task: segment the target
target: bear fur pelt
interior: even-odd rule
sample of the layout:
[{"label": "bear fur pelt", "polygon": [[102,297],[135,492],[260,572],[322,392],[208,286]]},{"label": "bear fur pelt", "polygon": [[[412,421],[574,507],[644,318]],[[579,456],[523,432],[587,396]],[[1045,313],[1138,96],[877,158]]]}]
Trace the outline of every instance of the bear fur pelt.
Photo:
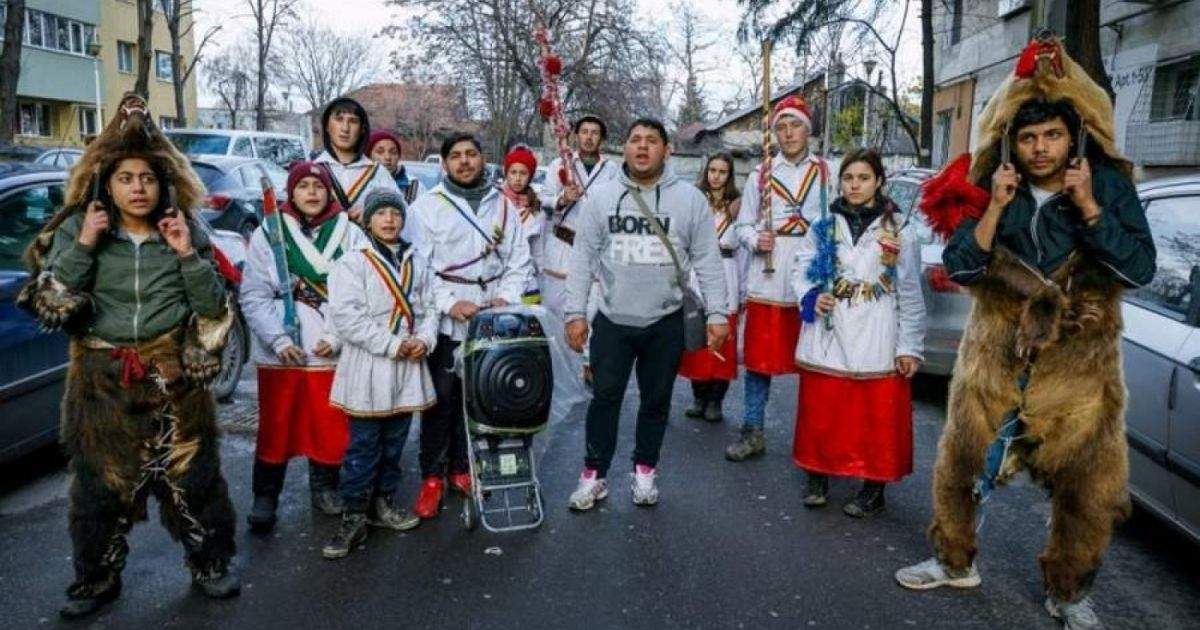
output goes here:
[{"label": "bear fur pelt", "polygon": [[[947,423],[940,440],[934,475],[934,519],[929,531],[938,558],[953,570],[968,568],[976,553],[974,484],[983,467],[986,450],[996,436],[1005,414],[1016,408],[1025,425],[1024,437],[1014,444],[1013,461],[1051,492],[1053,511],[1050,535],[1040,559],[1047,591],[1062,601],[1075,601],[1090,584],[1110,540],[1113,526],[1129,514],[1127,487],[1128,468],[1124,430],[1125,391],[1119,349],[1121,322],[1120,305],[1121,287],[1097,262],[1079,251],[1049,279],[1002,248],[997,248],[984,279],[970,288],[975,299],[959,350],[950,386]],[[1028,369],[1028,386],[1022,393],[1017,380]]]}]

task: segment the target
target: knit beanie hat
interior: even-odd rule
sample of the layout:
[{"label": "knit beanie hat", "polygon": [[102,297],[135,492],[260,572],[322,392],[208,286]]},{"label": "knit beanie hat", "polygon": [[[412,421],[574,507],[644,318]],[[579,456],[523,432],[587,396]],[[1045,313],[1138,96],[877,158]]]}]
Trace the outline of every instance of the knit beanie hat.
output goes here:
[{"label": "knit beanie hat", "polygon": [[376,189],[369,192],[364,201],[363,213],[361,220],[363,226],[368,226],[374,213],[386,207],[395,208],[400,212],[402,219],[406,220],[407,216],[407,206],[401,196],[389,190],[380,189]]},{"label": "knit beanie hat", "polygon": [[798,95],[790,95],[777,103],[773,111],[770,122],[773,129],[780,119],[785,116],[792,116],[800,120],[811,132],[812,128],[811,116],[808,106],[802,97]]},{"label": "knit beanie hat", "polygon": [[504,158],[502,167],[505,174],[513,163],[517,163],[525,165],[532,176],[537,167],[537,159],[530,149],[524,146],[517,146],[510,151]]},{"label": "knit beanie hat", "polygon": [[389,140],[395,143],[398,151],[402,151],[402,144],[397,136],[389,130],[385,129],[380,129],[371,131],[365,150],[365,154],[370,154],[377,143],[385,140]]}]

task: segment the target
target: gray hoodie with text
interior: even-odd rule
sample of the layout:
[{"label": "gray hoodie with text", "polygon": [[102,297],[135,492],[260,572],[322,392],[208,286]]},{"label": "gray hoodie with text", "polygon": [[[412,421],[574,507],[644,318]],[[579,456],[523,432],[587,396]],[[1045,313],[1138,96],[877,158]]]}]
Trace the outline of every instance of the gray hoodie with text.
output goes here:
[{"label": "gray hoodie with text", "polygon": [[580,222],[568,264],[564,315],[567,321],[584,317],[593,276],[601,285],[599,311],[615,324],[636,327],[645,327],[682,308],[682,293],[670,254],[639,210],[630,190],[639,189],[647,206],[665,228],[687,274],[693,270],[698,280],[708,322],[714,324],[726,323],[726,314],[731,311],[727,301],[724,273],[711,213],[706,198],[692,183],[679,179],[668,165],[656,184],[644,188],[632,183],[623,167],[619,177],[592,190],[579,208]]}]

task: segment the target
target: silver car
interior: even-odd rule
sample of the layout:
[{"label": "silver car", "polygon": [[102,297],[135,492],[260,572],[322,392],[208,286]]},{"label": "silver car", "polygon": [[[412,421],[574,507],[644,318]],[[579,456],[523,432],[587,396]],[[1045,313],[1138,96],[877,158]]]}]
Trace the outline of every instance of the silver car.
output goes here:
[{"label": "silver car", "polygon": [[902,229],[914,231],[921,250],[922,271],[921,280],[927,316],[927,330],[925,344],[925,360],[921,368],[921,372],[941,376],[951,375],[959,344],[971,304],[971,298],[964,288],[950,280],[942,262],[942,253],[946,243],[933,233],[918,208],[921,184],[935,173],[930,169],[906,169],[890,176],[886,184],[886,193],[897,205],[903,217]]},{"label": "silver car", "polygon": [[1122,344],[1124,373],[1129,394],[1126,418],[1130,465],[1130,491],[1137,503],[1195,540],[1200,541],[1200,174],[1152,181],[1138,186],[1157,251],[1157,272],[1150,285],[1126,293],[1122,310],[1125,324]]}]

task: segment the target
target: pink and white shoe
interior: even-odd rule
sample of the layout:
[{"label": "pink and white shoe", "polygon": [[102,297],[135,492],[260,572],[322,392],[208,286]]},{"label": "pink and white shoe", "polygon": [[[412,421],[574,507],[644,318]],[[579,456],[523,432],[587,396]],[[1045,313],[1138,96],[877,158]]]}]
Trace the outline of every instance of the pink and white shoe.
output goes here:
[{"label": "pink and white shoe", "polygon": [[569,497],[569,508],[576,511],[586,511],[592,509],[597,501],[604,500],[608,495],[608,489],[607,480],[599,477],[596,469],[585,468],[580,476],[578,485],[575,491]]},{"label": "pink and white shoe", "polygon": [[635,471],[632,476],[631,486],[633,503],[639,506],[653,506],[658,502],[659,494],[656,484],[656,470],[652,467],[639,464],[635,466]]}]

